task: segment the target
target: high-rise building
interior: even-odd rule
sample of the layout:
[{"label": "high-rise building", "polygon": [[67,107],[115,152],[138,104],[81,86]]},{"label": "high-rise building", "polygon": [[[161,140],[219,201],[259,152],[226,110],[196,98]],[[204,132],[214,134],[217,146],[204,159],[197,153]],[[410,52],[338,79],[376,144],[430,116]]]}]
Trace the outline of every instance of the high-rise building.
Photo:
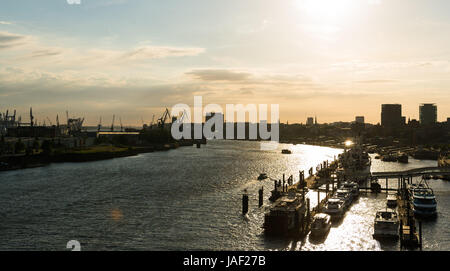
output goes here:
[{"label": "high-rise building", "polygon": [[307,120],[306,124],[309,125],[314,125],[314,118],[312,117],[308,117]]},{"label": "high-rise building", "polygon": [[355,119],[355,123],[364,124],[365,122],[365,120],[364,116],[356,116]]},{"label": "high-rise building", "polygon": [[405,122],[405,121],[402,116],[402,113],[401,104],[382,104],[381,119],[381,125],[384,126],[392,127],[401,126],[401,124]]},{"label": "high-rise building", "polygon": [[422,125],[433,124],[437,122],[437,106],[434,104],[421,104],[419,108],[420,118],[420,122]]}]

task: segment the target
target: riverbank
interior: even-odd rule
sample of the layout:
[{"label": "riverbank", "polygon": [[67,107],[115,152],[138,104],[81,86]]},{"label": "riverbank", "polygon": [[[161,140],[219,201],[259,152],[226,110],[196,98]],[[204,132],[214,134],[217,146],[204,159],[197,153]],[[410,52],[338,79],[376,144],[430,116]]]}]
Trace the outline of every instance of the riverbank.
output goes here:
[{"label": "riverbank", "polygon": [[166,151],[186,146],[193,146],[194,143],[190,141],[185,141],[181,142],[178,142],[166,144],[155,144],[146,146],[130,147],[119,147],[107,145],[100,145],[84,148],[80,148],[68,150],[59,150],[49,154],[40,153],[31,155],[22,154],[0,157],[0,171],[6,171],[40,167],[46,166],[52,163],[65,163],[69,162],[78,163],[97,161],[124,157],[135,156],[139,154],[160,151]]}]

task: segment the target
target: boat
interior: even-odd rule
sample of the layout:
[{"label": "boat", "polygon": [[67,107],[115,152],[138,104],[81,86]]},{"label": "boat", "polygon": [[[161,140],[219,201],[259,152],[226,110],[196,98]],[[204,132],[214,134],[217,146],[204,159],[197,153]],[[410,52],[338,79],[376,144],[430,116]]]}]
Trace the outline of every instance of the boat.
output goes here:
[{"label": "boat", "polygon": [[435,196],[433,190],[427,185],[423,187],[414,188],[410,200],[411,208],[416,216],[427,218],[436,217],[437,215],[437,204]]},{"label": "boat", "polygon": [[375,179],[371,181],[370,188],[372,192],[379,193],[381,192],[381,186],[376,179]]},{"label": "boat", "polygon": [[344,209],[345,209],[349,208],[352,202],[352,198],[353,199],[351,191],[347,189],[341,189],[343,188],[336,190],[336,197],[342,201],[344,205]]},{"label": "boat", "polygon": [[395,194],[389,194],[387,197],[387,207],[392,208],[396,208],[397,206],[397,195]]},{"label": "boat", "polygon": [[268,178],[267,174],[265,173],[261,173],[258,177],[257,179],[260,180],[264,180]]},{"label": "boat", "polygon": [[329,199],[328,199],[325,205],[324,212],[325,213],[331,216],[331,218],[337,219],[335,218],[341,218],[344,214],[344,205],[342,201],[338,198],[331,198]]},{"label": "boat", "polygon": [[282,152],[282,154],[292,154],[292,151],[288,149],[283,149]]},{"label": "boat", "polygon": [[321,237],[326,236],[326,235],[329,231],[331,227],[331,216],[327,214],[323,213],[319,213],[314,216],[313,221],[311,224],[311,235],[314,237]]},{"label": "boat", "polygon": [[359,195],[359,185],[357,183],[353,182],[345,182],[342,187],[351,191],[353,199],[357,198]]},{"label": "boat", "polygon": [[403,163],[408,163],[409,161],[408,162],[409,158],[408,155],[405,153],[399,153],[398,158],[398,162]]},{"label": "boat", "polygon": [[287,196],[283,196],[276,201],[266,212],[264,218],[264,223],[263,227],[266,235],[285,236],[294,236],[302,233],[302,230],[307,218],[307,209],[301,193],[297,193],[295,189],[289,189]]},{"label": "boat", "polygon": [[399,238],[399,220],[398,215],[396,211],[389,209],[385,209],[387,210],[379,211],[376,213],[374,225],[374,232],[373,237],[377,239],[378,238]]}]

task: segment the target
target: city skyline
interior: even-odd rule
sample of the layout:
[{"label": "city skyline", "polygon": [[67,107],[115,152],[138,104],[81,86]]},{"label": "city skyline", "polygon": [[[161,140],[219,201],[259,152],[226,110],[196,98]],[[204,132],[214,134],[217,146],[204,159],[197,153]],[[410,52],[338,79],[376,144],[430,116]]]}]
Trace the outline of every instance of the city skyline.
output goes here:
[{"label": "city skyline", "polygon": [[366,123],[380,123],[380,104],[400,103],[405,118],[419,119],[419,105],[425,103],[435,103],[438,108],[437,121],[444,122],[450,115],[450,50],[450,38],[442,33],[450,31],[450,19],[446,11],[450,8],[448,1],[436,0],[431,4],[420,1],[345,0],[289,1],[192,1],[128,1],[124,0],[82,1],[80,5],[70,5],[64,0],[43,1],[10,1],[0,3],[0,111],[17,109],[24,120],[31,105],[38,120],[63,116],[67,109],[73,115],[86,118],[86,125],[96,125],[101,115],[106,122],[114,114],[130,125],[141,125],[141,117],[148,124],[154,115],[160,116],[166,107],[170,108],[177,103],[192,104],[194,94],[203,96],[205,103],[232,104],[264,103],[280,105],[280,120],[284,123],[305,123],[308,116],[317,116],[318,122],[354,121],[356,116],[364,116]]}]

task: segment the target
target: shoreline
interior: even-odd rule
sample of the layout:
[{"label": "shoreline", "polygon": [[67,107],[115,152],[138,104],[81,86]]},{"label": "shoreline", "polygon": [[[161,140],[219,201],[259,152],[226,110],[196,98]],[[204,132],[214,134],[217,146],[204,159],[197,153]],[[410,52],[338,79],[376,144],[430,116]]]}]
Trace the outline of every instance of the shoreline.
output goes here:
[{"label": "shoreline", "polygon": [[181,147],[193,146],[193,142],[175,142],[177,143],[161,144],[156,144],[151,146],[139,147],[128,147],[124,150],[116,151],[104,151],[87,153],[75,152],[77,151],[50,155],[39,154],[29,155],[18,155],[0,158],[0,172],[42,167],[52,164],[63,163],[83,163],[106,160],[117,158],[129,157],[138,155],[143,153],[147,153],[163,151],[167,151]]}]

